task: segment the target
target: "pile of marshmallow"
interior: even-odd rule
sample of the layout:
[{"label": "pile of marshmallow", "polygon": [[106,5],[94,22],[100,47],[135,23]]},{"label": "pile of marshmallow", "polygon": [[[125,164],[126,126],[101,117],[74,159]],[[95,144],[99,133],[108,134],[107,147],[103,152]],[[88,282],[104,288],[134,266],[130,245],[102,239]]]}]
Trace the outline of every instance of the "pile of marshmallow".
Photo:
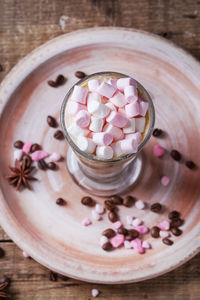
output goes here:
[{"label": "pile of marshmallow", "polygon": [[76,84],[71,95],[71,99],[68,103],[67,108],[67,113],[72,116],[72,122],[67,129],[68,133],[72,138],[81,151],[91,154],[96,155],[97,158],[104,160],[128,154],[136,153],[139,145],[142,139],[142,133],[144,132],[146,120],[145,116],[148,109],[148,102],[140,98],[138,94],[137,83],[133,78],[122,78],[118,79],[111,79],[102,82],[97,79],[88,80],[88,88],[77,85]]}]

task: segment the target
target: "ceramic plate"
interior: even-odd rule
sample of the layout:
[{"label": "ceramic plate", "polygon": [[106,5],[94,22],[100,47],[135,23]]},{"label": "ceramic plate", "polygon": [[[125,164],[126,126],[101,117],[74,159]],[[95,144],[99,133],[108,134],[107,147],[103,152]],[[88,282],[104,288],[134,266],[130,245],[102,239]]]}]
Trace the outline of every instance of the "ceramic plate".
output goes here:
[{"label": "ceramic plate", "polygon": [[[0,92],[0,130],[1,134],[0,145],[0,187],[1,191],[0,206],[0,222],[7,233],[18,245],[40,263],[59,273],[83,280],[101,283],[124,283],[138,281],[154,277],[169,271],[186,261],[196,254],[200,246],[200,200],[199,169],[191,171],[182,163],[177,163],[170,158],[167,150],[162,160],[152,156],[152,146],[158,142],[168,150],[178,149],[186,159],[194,160],[200,167],[200,117],[200,65],[192,57],[162,38],[143,32],[117,28],[97,28],[83,30],[60,36],[39,47],[19,62],[2,82]],[[166,133],[164,138],[157,140],[153,136],[144,151],[145,167],[143,177],[131,194],[147,203],[161,202],[165,207],[165,213],[160,215],[148,211],[150,210],[139,211],[135,208],[120,208],[120,217],[124,222],[126,215],[140,216],[150,226],[166,218],[168,212],[173,209],[180,211],[185,221],[183,228],[184,234],[177,238],[173,237],[174,245],[170,247],[163,244],[160,239],[148,238],[154,247],[144,255],[139,255],[132,250],[120,249],[108,253],[103,251],[99,245],[99,239],[102,231],[111,226],[105,214],[101,222],[95,221],[86,228],[81,225],[81,220],[91,214],[90,209],[81,205],[80,200],[85,194],[70,178],[64,162],[60,163],[58,172],[38,170],[35,176],[40,180],[32,184],[33,190],[15,191],[3,177],[9,173],[8,166],[13,160],[13,142],[18,139],[40,143],[45,151],[51,152],[56,151],[66,156],[67,142],[53,139],[54,129],[49,127],[46,122],[47,114],[59,118],[59,110],[64,97],[68,90],[77,80],[73,73],[78,70],[82,70],[88,74],[111,70],[127,74],[136,78],[151,94],[156,109],[156,127],[162,128]],[[64,74],[68,79],[66,84],[58,88],[53,88],[47,85],[48,80],[55,79],[58,74]],[[170,177],[171,181],[168,187],[161,186],[160,178],[163,174]],[[66,198],[68,205],[64,207],[57,206],[54,201],[59,197]],[[104,200],[95,198],[100,203]]]}]

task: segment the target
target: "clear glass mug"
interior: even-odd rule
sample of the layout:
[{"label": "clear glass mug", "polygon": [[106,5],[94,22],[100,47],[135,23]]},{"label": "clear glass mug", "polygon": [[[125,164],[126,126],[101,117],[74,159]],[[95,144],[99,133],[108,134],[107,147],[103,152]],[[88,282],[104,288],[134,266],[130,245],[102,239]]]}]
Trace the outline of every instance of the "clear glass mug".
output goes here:
[{"label": "clear glass mug", "polygon": [[[74,85],[69,91],[65,97],[61,109],[61,124],[65,138],[66,138],[69,144],[66,161],[69,172],[76,183],[82,188],[89,193],[98,196],[109,196],[123,192],[135,184],[138,179],[142,169],[142,157],[139,153],[150,138],[153,130],[155,119],[155,113],[153,103],[151,97],[142,85],[138,82],[137,82],[139,90],[145,100],[149,102],[148,117],[148,124],[143,139],[138,148],[137,153],[129,154],[117,158],[106,160],[101,160],[93,155],[81,151],[73,141],[67,131],[65,120],[67,116],[66,108],[70,96],[73,90]],[[102,77],[111,78],[109,77],[116,78],[128,77],[130,76],[115,72],[100,72],[88,76],[76,83],[76,85],[82,85],[92,79]]]}]

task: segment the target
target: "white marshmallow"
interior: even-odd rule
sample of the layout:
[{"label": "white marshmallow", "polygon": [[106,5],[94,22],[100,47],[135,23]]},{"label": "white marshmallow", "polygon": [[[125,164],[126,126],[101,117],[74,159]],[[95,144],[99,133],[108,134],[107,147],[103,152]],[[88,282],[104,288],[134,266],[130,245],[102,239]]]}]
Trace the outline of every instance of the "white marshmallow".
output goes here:
[{"label": "white marshmallow", "polygon": [[126,103],[127,102],[124,95],[120,92],[117,92],[113,97],[108,100],[116,106],[119,107],[123,107]]},{"label": "white marshmallow", "polygon": [[145,124],[146,120],[145,117],[140,117],[142,118],[135,118],[135,130],[140,132],[144,132]]},{"label": "white marshmallow", "polygon": [[169,232],[165,231],[162,231],[162,229],[159,233],[160,237],[165,238],[170,236]]},{"label": "white marshmallow", "polygon": [[141,219],[137,218],[133,220],[132,223],[133,226],[136,227],[139,225],[141,225],[143,223]]},{"label": "white marshmallow", "polygon": [[103,214],[104,212],[104,207],[102,205],[98,204],[96,204],[95,209],[95,211],[99,214]]},{"label": "white marshmallow", "polygon": [[67,107],[67,112],[71,115],[76,115],[80,110],[84,110],[88,109],[86,107],[86,105],[83,105],[77,102],[71,101],[69,101]]},{"label": "white marshmallow", "polygon": [[108,146],[97,146],[96,151],[96,156],[101,159],[111,159],[113,156],[113,151],[112,147]]},{"label": "white marshmallow", "polygon": [[87,138],[82,136],[79,136],[77,140],[77,145],[80,150],[85,152],[88,153],[94,153],[96,146],[92,139]]},{"label": "white marshmallow", "polygon": [[106,106],[110,108],[110,110],[117,111],[117,110],[114,104],[110,102],[108,102],[104,104],[106,105]]},{"label": "white marshmallow", "polygon": [[140,141],[141,143],[142,137],[142,136],[140,132],[134,132],[136,133],[125,134],[125,139],[135,139],[139,145]]},{"label": "white marshmallow", "polygon": [[121,148],[123,152],[123,153],[128,154],[136,153],[138,148],[138,143],[133,139],[124,139],[120,141],[119,141]]},{"label": "white marshmallow", "polygon": [[131,102],[137,101],[138,97],[138,92],[136,87],[132,85],[128,86],[127,85],[124,89],[124,92],[125,98],[128,103],[133,103]]},{"label": "white marshmallow", "polygon": [[82,128],[78,127],[77,125],[73,123],[73,124],[70,125],[67,129],[68,133],[74,137],[75,138],[77,138],[79,136],[86,136],[89,132],[89,130]]},{"label": "white marshmallow", "polygon": [[131,242],[126,240],[125,239],[124,244],[125,249],[131,249],[132,247]]},{"label": "white marshmallow", "polygon": [[110,110],[110,108],[104,104],[102,104],[99,102],[95,100],[89,100],[87,104],[87,108],[89,113],[92,114],[97,117],[104,118],[109,114]]},{"label": "white marshmallow", "polygon": [[119,139],[123,138],[123,133],[121,129],[112,125],[112,124],[107,123],[104,127],[103,130],[103,131],[112,135],[115,140],[119,140]]},{"label": "white marshmallow", "polygon": [[94,79],[90,80],[88,82],[88,87],[89,91],[96,91],[96,90],[100,84],[100,80]]},{"label": "white marshmallow", "polygon": [[100,245],[102,246],[110,240],[105,236],[103,234],[100,238]]},{"label": "white marshmallow", "polygon": [[119,140],[118,142],[111,144],[111,148],[112,146],[114,156],[116,156],[117,157],[122,155],[123,154],[124,154],[121,148],[121,145]]},{"label": "white marshmallow", "polygon": [[98,117],[91,116],[91,122],[89,128],[91,131],[96,132],[101,132],[103,127],[104,121],[102,118],[98,118]]},{"label": "white marshmallow", "polygon": [[137,87],[137,85],[136,81],[132,78],[121,78],[117,80],[117,87],[120,91],[124,91],[124,89],[126,86],[133,85],[136,87]]},{"label": "white marshmallow", "polygon": [[126,215],[126,221],[128,225],[131,225],[133,220],[133,217],[128,215],[127,217]]},{"label": "white marshmallow", "polygon": [[97,133],[93,133],[93,136],[92,137],[95,144],[101,146],[107,146],[111,144],[113,140],[113,136],[111,134],[104,132],[101,132]]},{"label": "white marshmallow", "polygon": [[88,94],[87,100],[87,104],[88,104],[93,101],[97,101],[97,102],[101,103],[102,98],[101,97],[98,93],[94,92],[92,92]]},{"label": "white marshmallow", "polygon": [[135,132],[135,119],[133,118],[131,119],[129,119],[127,124],[123,129],[123,131],[126,135],[127,133],[131,133]]},{"label": "white marshmallow", "polygon": [[103,217],[94,210],[92,210],[92,218],[95,220],[100,221],[102,218]]},{"label": "white marshmallow", "polygon": [[86,98],[88,93],[88,89],[81,86],[75,85],[72,93],[71,98],[73,101],[78,102],[82,104],[85,104],[86,102]]}]

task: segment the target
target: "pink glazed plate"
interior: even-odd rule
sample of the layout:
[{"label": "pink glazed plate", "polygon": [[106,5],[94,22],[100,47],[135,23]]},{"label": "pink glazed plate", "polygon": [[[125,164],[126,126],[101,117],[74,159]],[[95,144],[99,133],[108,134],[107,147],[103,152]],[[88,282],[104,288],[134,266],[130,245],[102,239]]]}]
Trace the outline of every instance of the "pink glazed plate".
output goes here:
[{"label": "pink glazed plate", "polygon": [[[0,130],[1,134],[0,147],[0,223],[5,230],[18,246],[30,254],[35,260],[58,273],[86,281],[101,283],[125,283],[145,280],[165,273],[185,262],[197,253],[200,248],[200,199],[199,170],[189,170],[184,164],[173,161],[167,152],[161,160],[152,156],[152,146],[158,143],[168,150],[175,149],[179,150],[187,160],[193,160],[200,167],[200,100],[200,65],[194,58],[172,44],[157,36],[148,33],[120,28],[95,28],[66,34],[52,40],[35,50],[23,59],[14,67],[1,84],[0,93]],[[66,140],[60,141],[53,138],[55,130],[47,125],[46,118],[48,114],[59,118],[59,112],[64,96],[77,79],[74,74],[78,69],[88,74],[103,71],[116,71],[135,77],[150,93],[156,109],[156,127],[163,129],[167,134],[161,139],[152,138],[143,151],[145,158],[145,167],[142,179],[130,194],[146,202],[149,207],[151,203],[160,202],[166,207],[164,214],[155,214],[147,210],[140,211],[135,208],[120,208],[120,218],[125,222],[125,215],[140,216],[149,227],[166,218],[169,211],[175,209],[180,211],[185,222],[183,228],[184,233],[179,237],[173,237],[174,245],[170,247],[163,244],[160,239],[148,238],[154,247],[142,256],[131,250],[121,248],[111,252],[104,252],[99,245],[99,238],[103,230],[111,226],[105,214],[101,222],[95,221],[86,228],[81,225],[82,218],[92,215],[90,209],[81,205],[80,200],[85,194],[73,181],[69,175],[64,162],[59,163],[59,170],[55,172],[38,170],[35,176],[40,180],[32,183],[33,191],[25,190],[18,192],[8,184],[4,177],[9,173],[8,167],[13,161],[13,142],[18,139],[40,143],[47,152],[57,151],[66,157],[67,145]],[[52,88],[46,82],[51,79],[55,79],[58,74],[67,76],[67,83],[59,88]],[[172,178],[168,187],[161,186],[160,178],[163,174]],[[59,196],[67,200],[67,205],[63,208],[54,203]],[[102,203],[104,199],[96,198],[97,202]]]}]

